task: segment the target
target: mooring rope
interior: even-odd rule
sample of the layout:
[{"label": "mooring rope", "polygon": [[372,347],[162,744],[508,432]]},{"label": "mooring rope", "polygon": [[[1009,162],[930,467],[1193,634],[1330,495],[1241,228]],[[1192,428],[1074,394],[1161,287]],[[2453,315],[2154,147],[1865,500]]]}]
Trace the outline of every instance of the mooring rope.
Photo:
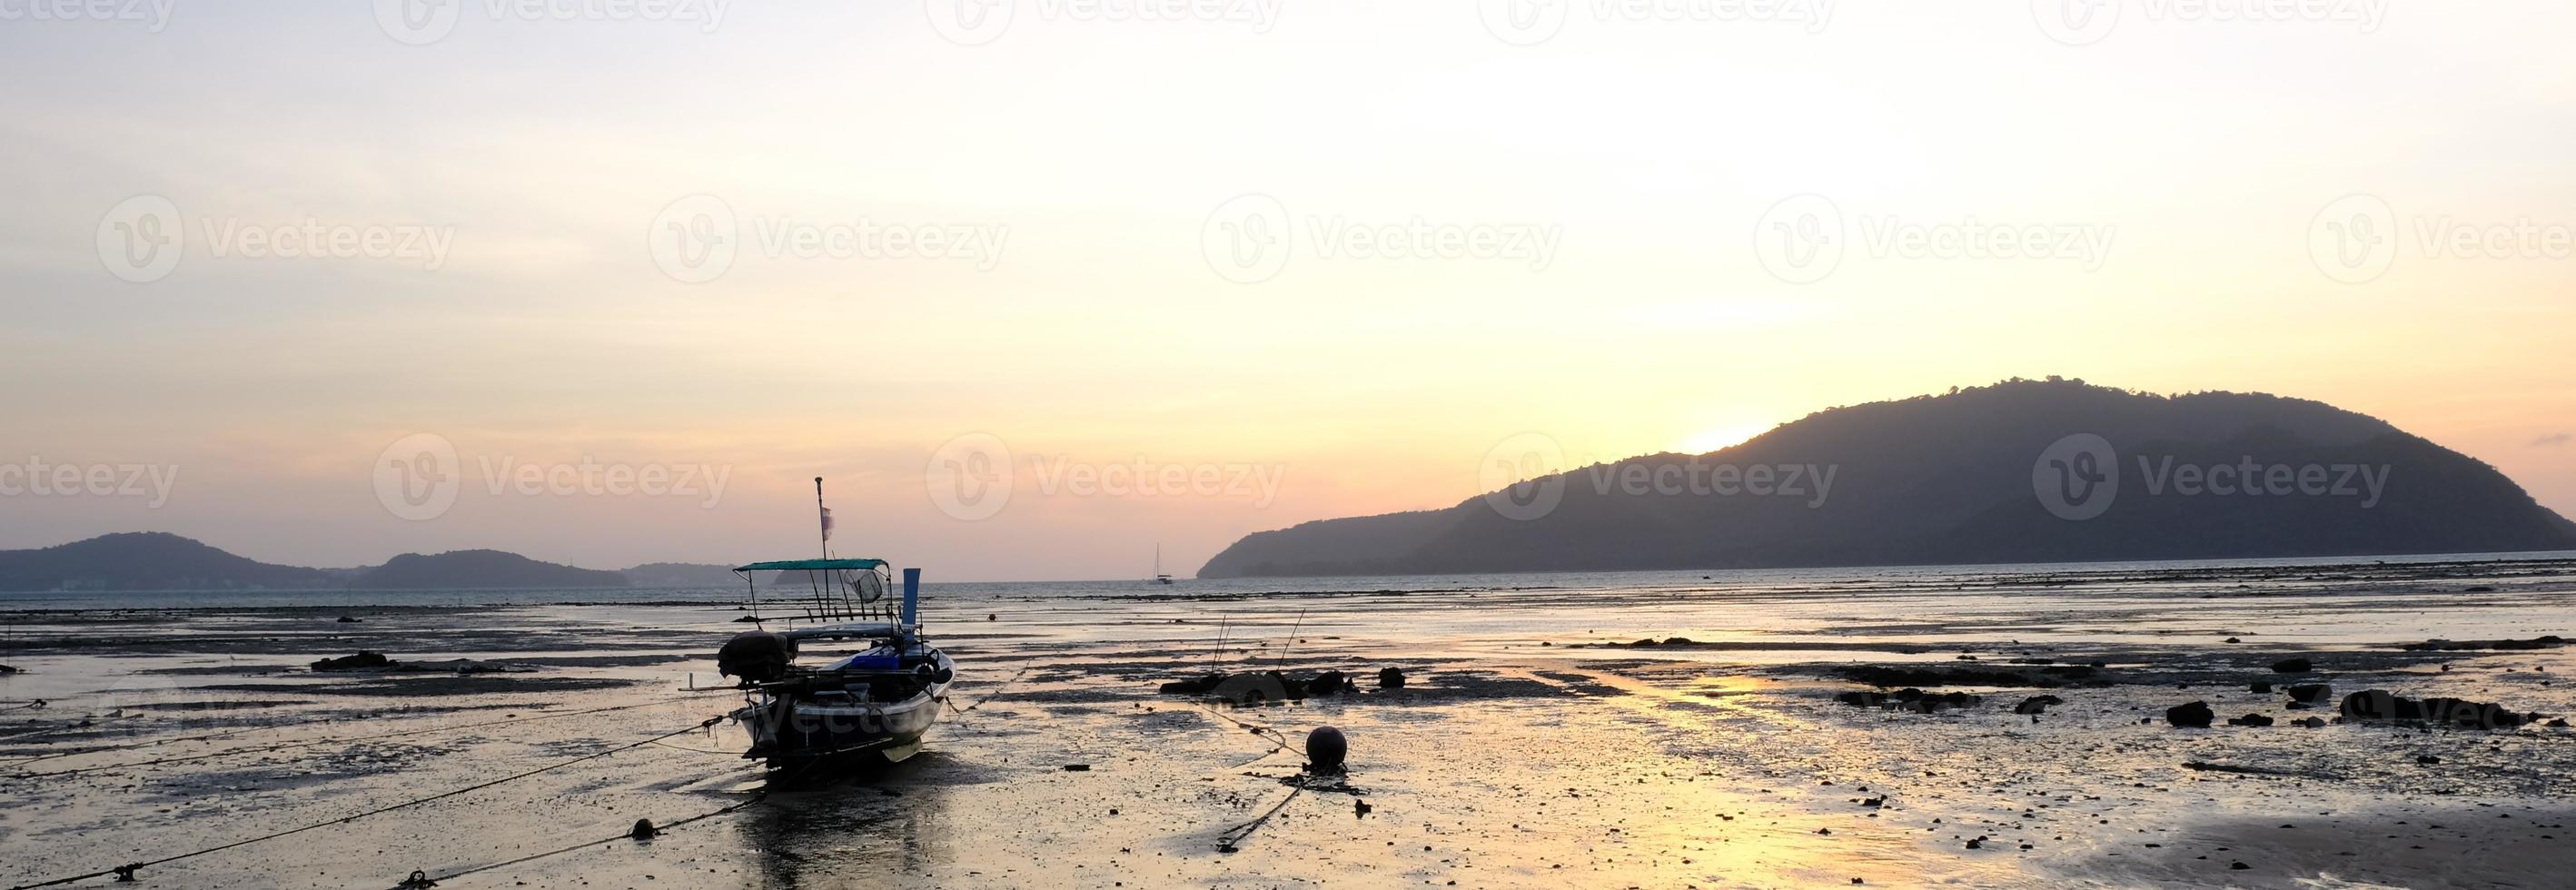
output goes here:
[{"label": "mooring rope", "polygon": [[135,872],[142,869],[264,842],[326,827],[345,824],[369,817],[451,798],[642,747],[664,739],[713,727],[726,718],[718,716],[688,727],[658,735],[651,738],[459,789],[406,801],[340,818],[311,824],[199,850],[82,874],[12,887],[7,890],[32,890],[114,875],[121,881],[132,880]]},{"label": "mooring rope", "polygon": [[1236,852],[1240,843],[1248,838],[1307,789],[1301,784],[1293,788],[1291,792],[1269,810],[1252,821],[1236,826],[1220,834],[1218,842],[1218,852]]},{"label": "mooring rope", "polygon": [[440,883],[476,874],[524,864],[538,860],[625,840],[641,840],[688,825],[747,809],[766,800],[767,789],[754,792],[752,797],[738,803],[664,824],[652,825],[648,832],[631,831],[615,836],[587,841],[560,848],[484,865],[466,868],[434,876],[418,871],[389,890],[422,890]]},{"label": "mooring rope", "polygon": [[967,707],[960,709],[948,697],[942,697],[941,701],[962,720],[970,713],[1001,694],[1015,684],[1030,670],[1031,666],[1023,666],[1009,678]]},{"label": "mooring rope", "polygon": [[1212,706],[1203,701],[1197,703],[1200,709],[1209,715],[1233,724],[1257,735],[1261,735],[1274,743],[1275,747],[1263,756],[1289,748],[1290,742],[1284,735],[1268,727],[1256,725],[1236,719],[1217,710]]}]

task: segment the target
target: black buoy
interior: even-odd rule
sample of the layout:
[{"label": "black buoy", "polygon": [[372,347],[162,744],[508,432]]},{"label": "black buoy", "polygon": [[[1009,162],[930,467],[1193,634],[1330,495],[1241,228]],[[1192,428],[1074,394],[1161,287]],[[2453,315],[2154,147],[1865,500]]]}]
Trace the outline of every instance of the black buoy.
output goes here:
[{"label": "black buoy", "polygon": [[1309,771],[1317,773],[1338,773],[1343,771],[1348,749],[1346,739],[1336,727],[1324,726],[1311,731],[1305,743]]}]

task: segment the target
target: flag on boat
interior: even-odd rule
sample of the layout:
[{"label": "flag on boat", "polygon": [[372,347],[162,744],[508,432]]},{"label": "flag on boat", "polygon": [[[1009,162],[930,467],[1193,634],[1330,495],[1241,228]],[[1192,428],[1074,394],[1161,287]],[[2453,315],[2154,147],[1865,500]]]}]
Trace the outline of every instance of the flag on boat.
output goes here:
[{"label": "flag on boat", "polygon": [[834,525],[831,509],[827,508],[821,508],[821,527],[823,539],[829,541]]}]

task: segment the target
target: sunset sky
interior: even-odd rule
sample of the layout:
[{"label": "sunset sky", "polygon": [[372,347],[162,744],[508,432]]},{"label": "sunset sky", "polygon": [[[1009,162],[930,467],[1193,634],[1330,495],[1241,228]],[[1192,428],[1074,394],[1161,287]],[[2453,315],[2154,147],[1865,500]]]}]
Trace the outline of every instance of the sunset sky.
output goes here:
[{"label": "sunset sky", "polygon": [[[0,269],[1,463],[159,468],[166,493],[0,494],[0,547],[48,546],[111,531],[170,530],[263,561],[347,567],[401,553],[489,547],[590,567],[802,557],[814,550],[811,478],[830,478],[839,552],[928,567],[934,580],[1142,577],[1160,543],[1166,570],[1186,574],[1241,534],[1349,514],[1446,506],[1477,493],[1486,450],[1524,431],[1550,435],[1576,461],[1719,447],[1822,408],[2050,374],[2163,393],[2225,388],[2307,397],[2376,416],[2496,466],[2561,514],[2576,514],[2576,100],[2576,5],[2559,2],[2265,4],[2287,20],[2128,1],[2075,24],[2044,3],[1650,4],[1353,0],[1083,5],[1054,2],[681,3],[678,22],[613,3],[332,3],[136,4],[141,20],[34,15],[39,0],[0,17]],[[414,520],[379,496],[389,445],[423,435],[453,445],[454,504]],[[1012,497],[986,518],[938,502],[934,459],[963,435],[1010,450]],[[716,469],[721,494],[523,490],[511,469],[584,463],[643,475]],[[1178,489],[1085,493],[1060,472],[1140,466]],[[692,253],[688,234],[731,228],[718,254]],[[274,256],[309,243],[339,256]]]}]

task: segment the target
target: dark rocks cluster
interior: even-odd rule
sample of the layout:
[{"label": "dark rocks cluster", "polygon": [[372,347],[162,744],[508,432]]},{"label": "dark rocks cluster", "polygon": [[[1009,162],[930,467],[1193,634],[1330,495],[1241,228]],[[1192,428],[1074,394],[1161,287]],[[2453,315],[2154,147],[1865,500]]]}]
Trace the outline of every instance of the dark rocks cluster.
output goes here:
[{"label": "dark rocks cluster", "polygon": [[388,657],[379,653],[362,651],[350,656],[320,659],[310,664],[311,669],[318,672],[345,671],[367,669],[379,669],[388,667],[393,663]]},{"label": "dark rocks cluster", "polygon": [[[1253,676],[1266,677],[1277,682],[1289,700],[1300,700],[1311,697],[1326,697],[1360,691],[1357,683],[1341,670],[1326,670],[1309,676],[1293,677],[1277,671],[1259,672],[1255,674],[1232,674],[1213,672],[1201,676],[1159,684],[1158,692],[1166,694],[1205,695],[1218,693],[1218,687],[1231,678],[1239,676]],[[1388,666],[1380,671],[1379,684],[1380,689],[1402,688],[1404,681],[1402,671]]]},{"label": "dark rocks cluster", "polygon": [[2348,720],[2409,722],[2481,729],[2509,729],[2542,719],[2542,715],[2516,712],[2497,704],[2443,697],[2411,699],[2383,690],[2368,690],[2347,695],[2341,703],[2341,715]]},{"label": "dark rocks cluster", "polygon": [[362,651],[350,656],[323,659],[310,663],[311,670],[318,672],[409,673],[441,673],[472,674],[529,672],[537,669],[529,665],[468,659],[453,659],[441,661],[413,662],[395,660],[379,653]]},{"label": "dark rocks cluster", "polygon": [[[2369,690],[2350,694],[2341,701],[2340,714],[2346,721],[2393,722],[2424,726],[2446,726],[2481,729],[2510,729],[2545,719],[2543,714],[2516,712],[2498,704],[2443,697],[2412,699],[2383,690]],[[2164,717],[2169,725],[2185,728],[2208,728],[2217,717],[2206,701],[2196,701],[2168,708]],[[2290,709],[2320,707],[2332,698],[2330,684],[2298,684],[2288,688]],[[2261,714],[2250,714],[2225,720],[2229,726],[2264,727],[2275,725],[2275,719]],[[2311,728],[2327,725],[2323,718],[2309,717],[2291,722],[2296,726]],[[2254,692],[2268,692],[2269,684],[2253,683]]]}]

